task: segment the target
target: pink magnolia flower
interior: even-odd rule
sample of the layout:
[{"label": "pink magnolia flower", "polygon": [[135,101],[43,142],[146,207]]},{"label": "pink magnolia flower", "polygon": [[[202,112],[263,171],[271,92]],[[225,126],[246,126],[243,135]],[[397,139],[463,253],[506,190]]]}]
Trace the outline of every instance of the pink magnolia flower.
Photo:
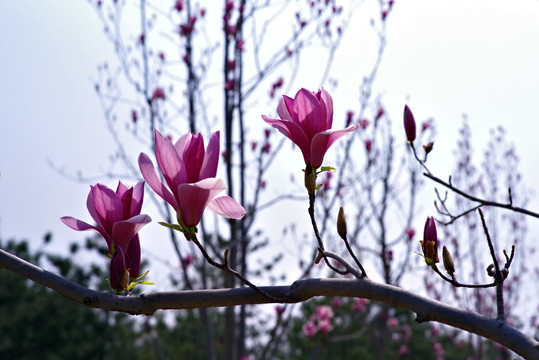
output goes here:
[{"label": "pink magnolia flower", "polygon": [[201,134],[194,135],[189,133],[184,135],[174,144],[168,139],[164,138],[159,132],[155,130],[155,150],[158,166],[166,182],[162,183],[156,172],[152,160],[144,153],[140,154],[138,161],[142,175],[151,189],[171,205],[177,212],[183,224],[188,227],[195,226],[199,223],[206,207],[219,215],[235,219],[241,219],[246,212],[244,208],[234,200],[227,196],[216,197],[218,194],[227,188],[224,182],[216,177],[219,155],[219,132],[213,133],[206,150],[204,148],[204,141]]},{"label": "pink magnolia flower", "polygon": [[318,321],[318,326],[320,333],[324,334],[324,335],[331,331],[333,327],[329,319],[321,319],[319,320]]},{"label": "pink magnolia flower", "polygon": [[370,301],[368,299],[360,298],[354,298],[354,302],[351,306],[351,310],[355,312],[361,312],[365,310]]},{"label": "pink magnolia flower", "polygon": [[315,336],[318,330],[314,322],[309,320],[305,323],[304,323],[302,327],[302,331],[303,335],[309,338]]},{"label": "pink magnolia flower", "polygon": [[79,231],[95,231],[102,235],[106,242],[111,256],[112,254],[110,283],[112,288],[118,289],[119,283],[126,270],[131,277],[138,277],[140,270],[140,244],[138,231],[152,220],[148,215],[140,214],[144,195],[144,182],[139,182],[133,187],[128,187],[119,181],[116,192],[101,183],[91,187],[87,201],[87,209],[97,225],[96,227],[78,219],[68,216],[61,217],[61,221],[72,229]]},{"label": "pink magnolia flower", "polygon": [[320,305],[316,307],[316,313],[319,319],[322,320],[327,320],[331,319],[334,315],[333,309],[330,306],[326,305]]},{"label": "pink magnolia flower", "polygon": [[294,99],[284,95],[277,108],[277,112],[281,119],[272,119],[264,115],[262,116],[263,120],[281,132],[299,147],[302,152],[306,164],[310,163],[313,168],[319,168],[322,164],[324,156],[331,145],[344,135],[357,129],[358,125],[353,125],[341,130],[331,130],[333,118],[333,104],[332,99],[328,92],[322,89],[315,93],[309,90],[300,89]]}]

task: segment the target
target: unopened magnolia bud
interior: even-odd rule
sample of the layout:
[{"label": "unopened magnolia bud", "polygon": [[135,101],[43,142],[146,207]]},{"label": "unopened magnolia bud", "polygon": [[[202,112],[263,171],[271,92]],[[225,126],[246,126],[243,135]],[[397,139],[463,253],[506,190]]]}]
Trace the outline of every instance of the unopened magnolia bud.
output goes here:
[{"label": "unopened magnolia bud", "polygon": [[435,221],[433,217],[428,217],[425,224],[423,241],[420,242],[427,265],[431,266],[439,262],[438,254],[437,249],[438,242]]},{"label": "unopened magnolia bud", "polygon": [[346,240],[347,234],[347,227],[346,220],[344,214],[343,207],[341,206],[338,213],[337,225],[337,229],[338,233],[343,240]]},{"label": "unopened magnolia bud", "polygon": [[451,255],[445,245],[444,245],[442,250],[442,254],[443,264],[445,269],[451,277],[452,275],[453,277],[455,270],[454,263]]},{"label": "unopened magnolia bud", "polygon": [[415,140],[416,136],[416,125],[415,120],[413,114],[407,105],[405,105],[404,112],[404,126],[408,142],[412,143]]},{"label": "unopened magnolia bud", "polygon": [[311,194],[315,192],[316,188],[316,170],[312,168],[312,167],[309,161],[305,169],[305,186],[309,194]]},{"label": "unopened magnolia bud", "polygon": [[423,146],[423,148],[426,154],[428,154],[432,151],[434,143],[433,141],[432,141],[427,144]]}]

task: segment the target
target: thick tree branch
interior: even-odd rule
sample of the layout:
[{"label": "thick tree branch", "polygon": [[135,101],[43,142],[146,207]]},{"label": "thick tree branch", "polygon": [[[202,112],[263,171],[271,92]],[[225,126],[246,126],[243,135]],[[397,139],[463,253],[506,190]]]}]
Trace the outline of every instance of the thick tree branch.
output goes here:
[{"label": "thick tree branch", "polygon": [[[509,326],[504,322],[450,306],[437,301],[425,298],[401,288],[376,282],[366,279],[353,280],[345,279],[309,279],[297,281],[289,286],[269,286],[260,288],[275,298],[280,298],[289,303],[301,302],[317,296],[362,297],[417,313],[417,322],[434,321],[446,324],[495,341],[527,359],[539,359],[539,343],[521,332]],[[249,288],[241,288],[210,290],[196,290],[172,292],[160,292],[131,296],[120,296],[88,289],[53,273],[47,271],[0,249],[0,267],[4,268],[52,289],[71,300],[90,307],[129,313],[150,315],[159,309],[183,309],[268,303],[272,301]]]}]

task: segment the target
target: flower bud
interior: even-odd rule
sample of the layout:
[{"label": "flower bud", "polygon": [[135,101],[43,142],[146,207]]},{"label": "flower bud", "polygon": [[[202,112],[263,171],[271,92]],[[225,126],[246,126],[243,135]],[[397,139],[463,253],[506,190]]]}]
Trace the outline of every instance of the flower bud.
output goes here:
[{"label": "flower bud", "polygon": [[433,265],[439,262],[438,254],[437,249],[438,242],[435,222],[433,217],[428,217],[425,224],[423,241],[420,242],[427,265]]},{"label": "flower bud", "polygon": [[113,289],[122,291],[127,289],[129,282],[129,271],[126,267],[125,257],[121,247],[116,247],[116,251],[111,260],[110,267],[110,285]]},{"label": "flower bud", "polygon": [[337,225],[337,229],[338,233],[343,240],[346,240],[347,234],[347,227],[346,220],[344,214],[343,207],[341,206],[338,213]]},{"label": "flower bud", "polygon": [[434,143],[432,140],[431,142],[430,142],[423,146],[423,148],[425,152],[425,154],[429,154],[432,151]]},{"label": "flower bud", "polygon": [[444,245],[442,250],[442,254],[443,264],[445,269],[450,276],[453,276],[455,271],[454,263],[452,257],[450,253],[447,249],[445,245]]},{"label": "flower bud", "polygon": [[311,194],[315,192],[317,186],[316,185],[316,170],[312,168],[310,162],[308,162],[306,167],[304,171],[305,171],[305,178],[304,183],[305,181],[305,186],[309,194]]},{"label": "flower bud", "polygon": [[412,143],[415,140],[416,136],[416,125],[415,120],[413,114],[407,105],[405,105],[404,112],[404,126],[408,142]]}]

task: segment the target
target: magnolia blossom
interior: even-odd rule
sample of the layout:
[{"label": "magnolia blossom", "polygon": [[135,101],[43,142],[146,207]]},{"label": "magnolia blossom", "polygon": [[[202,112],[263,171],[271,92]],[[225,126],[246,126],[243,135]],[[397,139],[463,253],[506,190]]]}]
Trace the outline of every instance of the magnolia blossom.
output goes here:
[{"label": "magnolia blossom", "polygon": [[147,154],[141,153],[138,160],[140,170],[147,183],[155,192],[175,209],[182,224],[188,227],[196,226],[200,221],[206,207],[218,214],[230,218],[241,219],[246,212],[244,208],[229,196],[216,196],[227,188],[223,181],[215,177],[219,159],[219,132],[213,132],[206,150],[204,148],[204,141],[201,134],[194,135],[189,133],[183,136],[174,144],[168,139],[163,137],[159,132],[155,130],[155,153],[158,166],[164,178],[165,184],[160,180],[157,174],[153,163]]},{"label": "magnolia blossom", "polygon": [[263,115],[263,120],[281,132],[299,147],[302,152],[306,164],[310,163],[313,169],[319,168],[322,164],[324,156],[331,145],[344,135],[357,129],[359,125],[353,125],[341,130],[331,130],[333,118],[333,104],[332,99],[328,92],[322,89],[315,93],[309,90],[300,89],[294,99],[284,95],[277,108],[277,112],[281,119],[273,119]]},{"label": "magnolia blossom", "polygon": [[318,330],[314,322],[312,321],[308,321],[302,325],[302,331],[303,335],[309,338],[315,336]]},{"label": "magnolia blossom", "polygon": [[72,229],[79,231],[95,231],[102,235],[107,244],[109,252],[112,256],[110,272],[110,283],[112,288],[124,290],[125,281],[132,277],[138,277],[140,270],[140,245],[138,231],[152,220],[148,215],[140,214],[141,210],[144,192],[144,182],[139,182],[133,187],[128,187],[119,181],[116,192],[101,183],[91,187],[87,201],[87,207],[90,214],[97,225],[93,226],[81,220],[68,216],[62,217],[61,221]]}]

